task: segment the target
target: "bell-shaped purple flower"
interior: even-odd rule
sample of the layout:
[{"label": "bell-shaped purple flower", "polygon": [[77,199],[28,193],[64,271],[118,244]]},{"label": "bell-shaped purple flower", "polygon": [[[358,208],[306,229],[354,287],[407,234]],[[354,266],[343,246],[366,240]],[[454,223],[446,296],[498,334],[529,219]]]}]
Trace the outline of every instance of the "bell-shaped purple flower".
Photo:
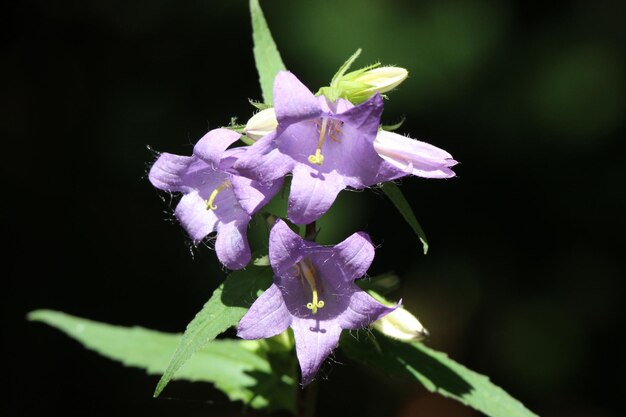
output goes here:
[{"label": "bell-shaped purple flower", "polygon": [[253,304],[238,326],[238,336],[245,339],[267,338],[278,334],[290,327],[294,330],[297,357],[299,361],[304,385],[311,382],[325,359],[337,345],[342,329],[359,329],[395,310],[376,301],[355,284],[354,280],[364,276],[374,257],[374,247],[365,233],[355,233],[334,247],[325,247],[303,239],[291,230],[283,221],[279,219],[270,232],[269,251],[270,262],[274,272],[274,283]]},{"label": "bell-shaped purple flower", "polygon": [[374,141],[374,148],[380,157],[390,164],[403,171],[407,175],[413,175],[428,178],[450,178],[455,176],[455,173],[450,169],[458,163],[454,160],[450,154],[444,150],[425,142],[416,140],[391,132],[380,130]]},{"label": "bell-shaped purple flower", "polygon": [[364,103],[354,107],[348,100],[340,99],[331,103],[324,96],[316,97],[290,72],[282,71],[276,77],[274,85],[275,110],[279,128],[257,141],[235,164],[234,168],[243,175],[261,182],[271,182],[289,173],[293,174],[288,209],[289,219],[298,224],[309,223],[319,218],[331,206],[339,192],[347,187],[360,189],[403,176],[407,174],[387,163],[374,150],[373,143],[378,131],[383,105],[381,97],[377,94]]},{"label": "bell-shaped purple flower", "polygon": [[241,269],[249,263],[251,255],[247,239],[247,228],[253,214],[269,201],[281,187],[281,180],[263,184],[231,173],[230,169],[237,158],[246,153],[249,147],[226,149],[239,138],[240,134],[227,129],[220,128],[208,132],[194,147],[192,156],[182,156],[166,153],[162,153],[150,169],[149,180],[156,188],[171,192],[182,192],[183,196],[175,209],[175,215],[196,245],[212,232],[217,232],[215,247],[219,260],[229,269]]}]

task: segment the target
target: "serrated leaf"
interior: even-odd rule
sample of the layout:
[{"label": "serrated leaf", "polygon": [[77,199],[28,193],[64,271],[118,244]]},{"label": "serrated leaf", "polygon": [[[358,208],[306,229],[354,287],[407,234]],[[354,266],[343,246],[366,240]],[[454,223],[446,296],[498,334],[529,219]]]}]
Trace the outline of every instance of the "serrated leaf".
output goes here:
[{"label": "serrated leaf", "polygon": [[389,182],[382,184],[381,189],[391,201],[402,215],[403,217],[417,235],[423,246],[423,250],[424,254],[427,254],[429,247],[426,236],[415,216],[414,212],[398,186],[392,182]]},{"label": "serrated leaf", "polygon": [[246,312],[256,297],[269,286],[272,280],[272,273],[270,268],[266,267],[251,266],[246,269],[231,273],[221,286],[217,288],[209,300],[195,317],[188,325],[178,346],[166,370],[156,388],[154,395],[156,398],[186,361],[195,353],[205,345],[230,327],[236,325]]},{"label": "serrated leaf", "polygon": [[404,343],[395,341],[382,336],[375,337],[376,333],[370,334],[369,338],[360,332],[358,340],[352,335],[344,333],[341,340],[341,346],[346,355],[352,359],[380,369],[391,375],[398,375],[420,382],[428,390],[456,400],[477,410],[491,417],[538,417],[502,389],[491,382],[488,377],[472,371],[451,359],[444,353],[436,351],[420,343]]},{"label": "serrated leaf", "polygon": [[[216,340],[207,344],[179,369],[173,379],[210,382],[227,395],[231,401],[241,400],[254,408],[264,408],[271,404],[274,408],[292,410],[294,402],[284,395],[285,389],[290,390],[288,382],[282,381],[280,375],[273,374],[271,365],[259,341]],[[61,312],[49,310],[37,310],[28,315],[28,320],[43,322],[61,331],[90,349],[105,357],[122,363],[126,366],[144,369],[149,374],[163,374],[167,367],[169,359],[181,340],[181,334],[164,333],[139,327],[126,327],[107,324],[72,316]]]},{"label": "serrated leaf", "polygon": [[259,75],[259,79],[263,98],[265,104],[269,105],[273,104],[273,85],[276,74],[280,71],[286,69],[275,43],[273,39],[258,0],[250,0],[250,9],[252,24],[254,49],[253,49],[256,67]]}]

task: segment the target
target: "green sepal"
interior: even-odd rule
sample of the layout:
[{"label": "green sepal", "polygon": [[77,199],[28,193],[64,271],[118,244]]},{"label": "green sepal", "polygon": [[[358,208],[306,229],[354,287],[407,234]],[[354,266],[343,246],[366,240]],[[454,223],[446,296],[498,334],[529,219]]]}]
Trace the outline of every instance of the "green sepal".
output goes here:
[{"label": "green sepal", "polygon": [[337,100],[340,97],[341,91],[338,85],[340,80],[358,57],[362,51],[359,47],[356,52],[349,57],[341,66],[337,72],[333,77],[329,87],[323,87],[315,94],[319,95],[323,95],[329,100],[333,102]]},{"label": "green sepal", "polygon": [[398,129],[403,125],[406,120],[406,117],[402,117],[402,119],[398,122],[394,124],[390,125],[381,125],[381,129],[387,131],[394,131]]}]

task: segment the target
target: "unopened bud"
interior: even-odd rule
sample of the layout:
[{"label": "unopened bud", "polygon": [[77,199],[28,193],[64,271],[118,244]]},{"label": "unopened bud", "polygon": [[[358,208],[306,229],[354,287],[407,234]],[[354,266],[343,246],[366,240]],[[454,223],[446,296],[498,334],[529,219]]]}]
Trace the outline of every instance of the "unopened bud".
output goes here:
[{"label": "unopened bud", "polygon": [[390,66],[378,67],[363,72],[355,77],[351,77],[351,74],[346,74],[345,78],[351,81],[365,84],[370,87],[363,91],[371,94],[370,96],[377,92],[382,94],[392,90],[404,81],[408,76],[408,72],[405,68]]},{"label": "unopened bud", "polygon": [[265,136],[275,130],[278,125],[275,112],[273,108],[268,108],[258,112],[250,118],[246,124],[245,129],[246,136],[255,141]]},{"label": "unopened bud", "polygon": [[377,93],[383,94],[393,89],[403,82],[408,76],[408,72],[405,68],[390,66],[380,67],[379,64],[375,64],[338,76],[333,79],[330,86],[323,87],[318,91],[318,95],[324,95],[333,102],[338,98],[343,98],[355,104],[359,104],[366,101]]},{"label": "unopened bud", "polygon": [[354,104],[358,104],[367,100],[377,93],[383,94],[395,88],[408,77],[408,72],[405,68],[391,66],[383,67],[379,67],[376,65],[358,70],[345,74],[338,80],[336,88],[338,92],[338,96],[346,99]]},{"label": "unopened bud", "polygon": [[374,328],[383,334],[391,338],[406,342],[421,341],[429,335],[428,331],[423,326],[416,317],[407,310],[402,307],[399,307],[389,314],[378,320],[373,323]]}]

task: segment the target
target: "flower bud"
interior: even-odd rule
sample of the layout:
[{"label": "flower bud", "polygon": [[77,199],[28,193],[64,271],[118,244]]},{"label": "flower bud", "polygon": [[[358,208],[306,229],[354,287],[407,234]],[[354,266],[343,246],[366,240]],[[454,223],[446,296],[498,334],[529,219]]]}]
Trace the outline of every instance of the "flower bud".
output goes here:
[{"label": "flower bud", "polygon": [[323,95],[333,102],[338,98],[343,98],[355,104],[359,104],[366,101],[377,93],[383,94],[393,89],[403,82],[408,76],[408,72],[405,68],[390,66],[380,67],[378,63],[341,75],[336,75],[330,86],[323,87],[318,91],[318,95]]},{"label": "flower bud", "polygon": [[364,91],[370,94],[370,96],[377,92],[382,94],[393,89],[403,82],[408,76],[408,72],[405,68],[390,66],[378,67],[366,71],[353,78],[349,78],[351,74],[346,74],[345,78],[351,81],[368,85],[370,87]]},{"label": "flower bud", "polygon": [[383,334],[391,338],[407,342],[420,341],[427,337],[429,333],[422,325],[416,317],[407,310],[402,307],[398,307],[397,309],[372,324],[374,328]]},{"label": "flower bud", "polygon": [[247,136],[254,141],[255,141],[270,133],[276,129],[278,125],[275,112],[273,108],[268,108],[258,112],[251,117],[246,124],[245,129],[244,129]]},{"label": "flower bud", "polygon": [[337,84],[338,96],[346,99],[350,101],[354,104],[358,104],[367,100],[377,93],[383,94],[395,88],[408,77],[408,71],[403,68],[390,66],[384,67],[379,67],[375,64],[374,66],[360,69],[344,75],[338,80]]}]

